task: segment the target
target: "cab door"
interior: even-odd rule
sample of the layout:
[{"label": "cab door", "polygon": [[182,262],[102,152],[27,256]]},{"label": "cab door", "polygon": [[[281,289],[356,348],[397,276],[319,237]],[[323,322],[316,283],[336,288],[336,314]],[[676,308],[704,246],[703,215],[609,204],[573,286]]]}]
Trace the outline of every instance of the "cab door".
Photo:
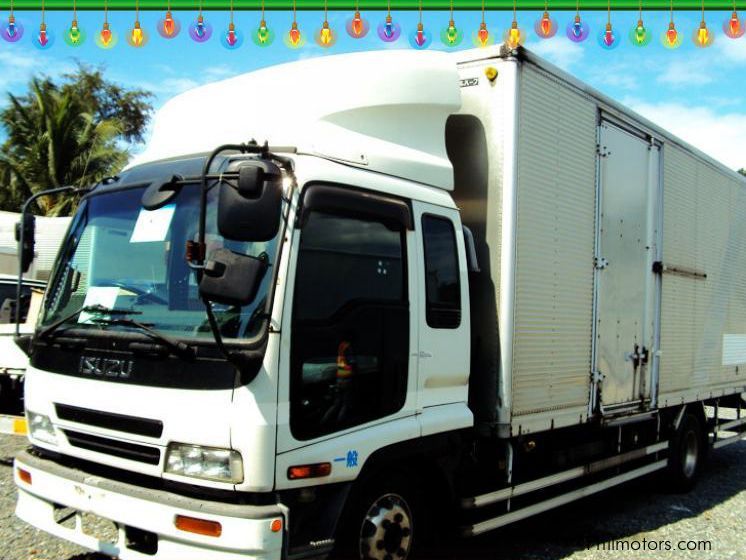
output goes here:
[{"label": "cab door", "polygon": [[419,303],[417,317],[419,327],[418,374],[418,404],[420,409],[454,403],[463,403],[467,402],[470,356],[469,296],[463,231],[458,210],[417,202],[413,202],[413,209],[418,250],[417,257]]},{"label": "cab door", "polygon": [[284,479],[287,465],[329,461],[334,463],[333,479],[353,477],[369,453],[390,443],[390,438],[415,437],[420,434],[416,417],[417,327],[411,309],[416,309],[417,293],[413,290],[415,243],[409,205],[402,199],[376,194],[356,187],[316,183],[306,188],[293,234],[292,251],[296,256],[290,267],[284,305],[278,416],[278,476]]}]

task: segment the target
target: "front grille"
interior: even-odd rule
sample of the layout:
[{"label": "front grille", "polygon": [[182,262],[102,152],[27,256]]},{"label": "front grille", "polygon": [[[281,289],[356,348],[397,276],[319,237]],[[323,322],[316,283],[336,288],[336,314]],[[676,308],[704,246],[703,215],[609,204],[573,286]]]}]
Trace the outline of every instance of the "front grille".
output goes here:
[{"label": "front grille", "polygon": [[152,447],[123,442],[70,430],[63,430],[70,444],[70,445],[81,448],[134,461],[155,465],[159,464],[160,460],[160,450]]},{"label": "front grille", "polygon": [[162,421],[94,410],[61,404],[55,404],[56,413],[59,419],[118,431],[155,438],[159,438],[164,430]]}]

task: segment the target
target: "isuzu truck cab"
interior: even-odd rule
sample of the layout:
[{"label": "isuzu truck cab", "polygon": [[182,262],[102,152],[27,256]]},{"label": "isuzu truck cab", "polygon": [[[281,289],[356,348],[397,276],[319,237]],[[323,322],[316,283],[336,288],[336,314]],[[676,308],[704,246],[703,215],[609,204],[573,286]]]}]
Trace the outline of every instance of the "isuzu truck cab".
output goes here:
[{"label": "isuzu truck cab", "polygon": [[[684,284],[676,297],[688,298],[687,286],[714,282],[722,290],[721,272],[664,260],[659,152],[670,143],[671,157],[688,158],[707,168],[741,198],[745,184],[710,160],[524,51],[497,48],[456,54],[396,51],[327,57],[271,68],[192,90],[168,102],[157,114],[148,148],[123,172],[92,187],[82,200],[60,250],[35,333],[22,341],[30,356],[25,399],[31,447],[15,460],[19,518],[54,535],[122,559],[271,559],[327,556],[402,560],[443,529],[474,535],[666,467],[681,488],[694,483],[707,447],[741,438],[742,340],[746,327],[718,305],[700,310],[718,362],[709,369],[679,361],[673,369],[697,377],[703,389],[668,384],[662,397],[666,307],[665,274]],[[639,176],[637,199],[613,207],[633,218],[607,239],[600,224],[610,215],[602,203],[625,186],[605,181]],[[542,130],[538,110],[549,110],[558,123]],[[746,270],[745,256],[731,251],[728,266]],[[746,275],[728,274],[729,289],[737,290]],[[634,289],[613,275],[620,262]],[[737,412],[725,423],[716,412],[727,407]],[[605,321],[619,313],[612,335]]]}]

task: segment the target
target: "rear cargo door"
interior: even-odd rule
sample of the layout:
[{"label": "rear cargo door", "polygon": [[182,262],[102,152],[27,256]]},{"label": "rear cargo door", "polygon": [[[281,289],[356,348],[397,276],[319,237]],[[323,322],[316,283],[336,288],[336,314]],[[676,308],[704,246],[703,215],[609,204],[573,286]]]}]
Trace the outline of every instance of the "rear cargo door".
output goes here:
[{"label": "rear cargo door", "polygon": [[658,251],[659,147],[644,136],[602,120],[599,136],[599,179],[597,233],[595,264],[596,272],[596,297],[594,353],[596,402],[605,413],[646,404],[650,396],[651,363],[650,356],[656,340],[658,297],[653,265]]}]

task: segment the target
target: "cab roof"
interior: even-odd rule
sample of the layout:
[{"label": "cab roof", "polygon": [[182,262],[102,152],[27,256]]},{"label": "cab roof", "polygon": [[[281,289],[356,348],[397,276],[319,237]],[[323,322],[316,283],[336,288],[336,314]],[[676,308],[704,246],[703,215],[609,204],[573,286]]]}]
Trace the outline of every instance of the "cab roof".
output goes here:
[{"label": "cab roof", "polygon": [[219,145],[254,140],[276,146],[295,146],[300,153],[320,156],[353,166],[408,179],[447,190],[453,190],[453,172],[445,147],[445,123],[449,115],[459,110],[461,102],[458,72],[452,57],[444,53],[385,50],[315,58],[271,67],[195,88],[171,99],[156,113],[152,136],[144,152],[133,160],[129,167],[176,156],[209,152]]}]

